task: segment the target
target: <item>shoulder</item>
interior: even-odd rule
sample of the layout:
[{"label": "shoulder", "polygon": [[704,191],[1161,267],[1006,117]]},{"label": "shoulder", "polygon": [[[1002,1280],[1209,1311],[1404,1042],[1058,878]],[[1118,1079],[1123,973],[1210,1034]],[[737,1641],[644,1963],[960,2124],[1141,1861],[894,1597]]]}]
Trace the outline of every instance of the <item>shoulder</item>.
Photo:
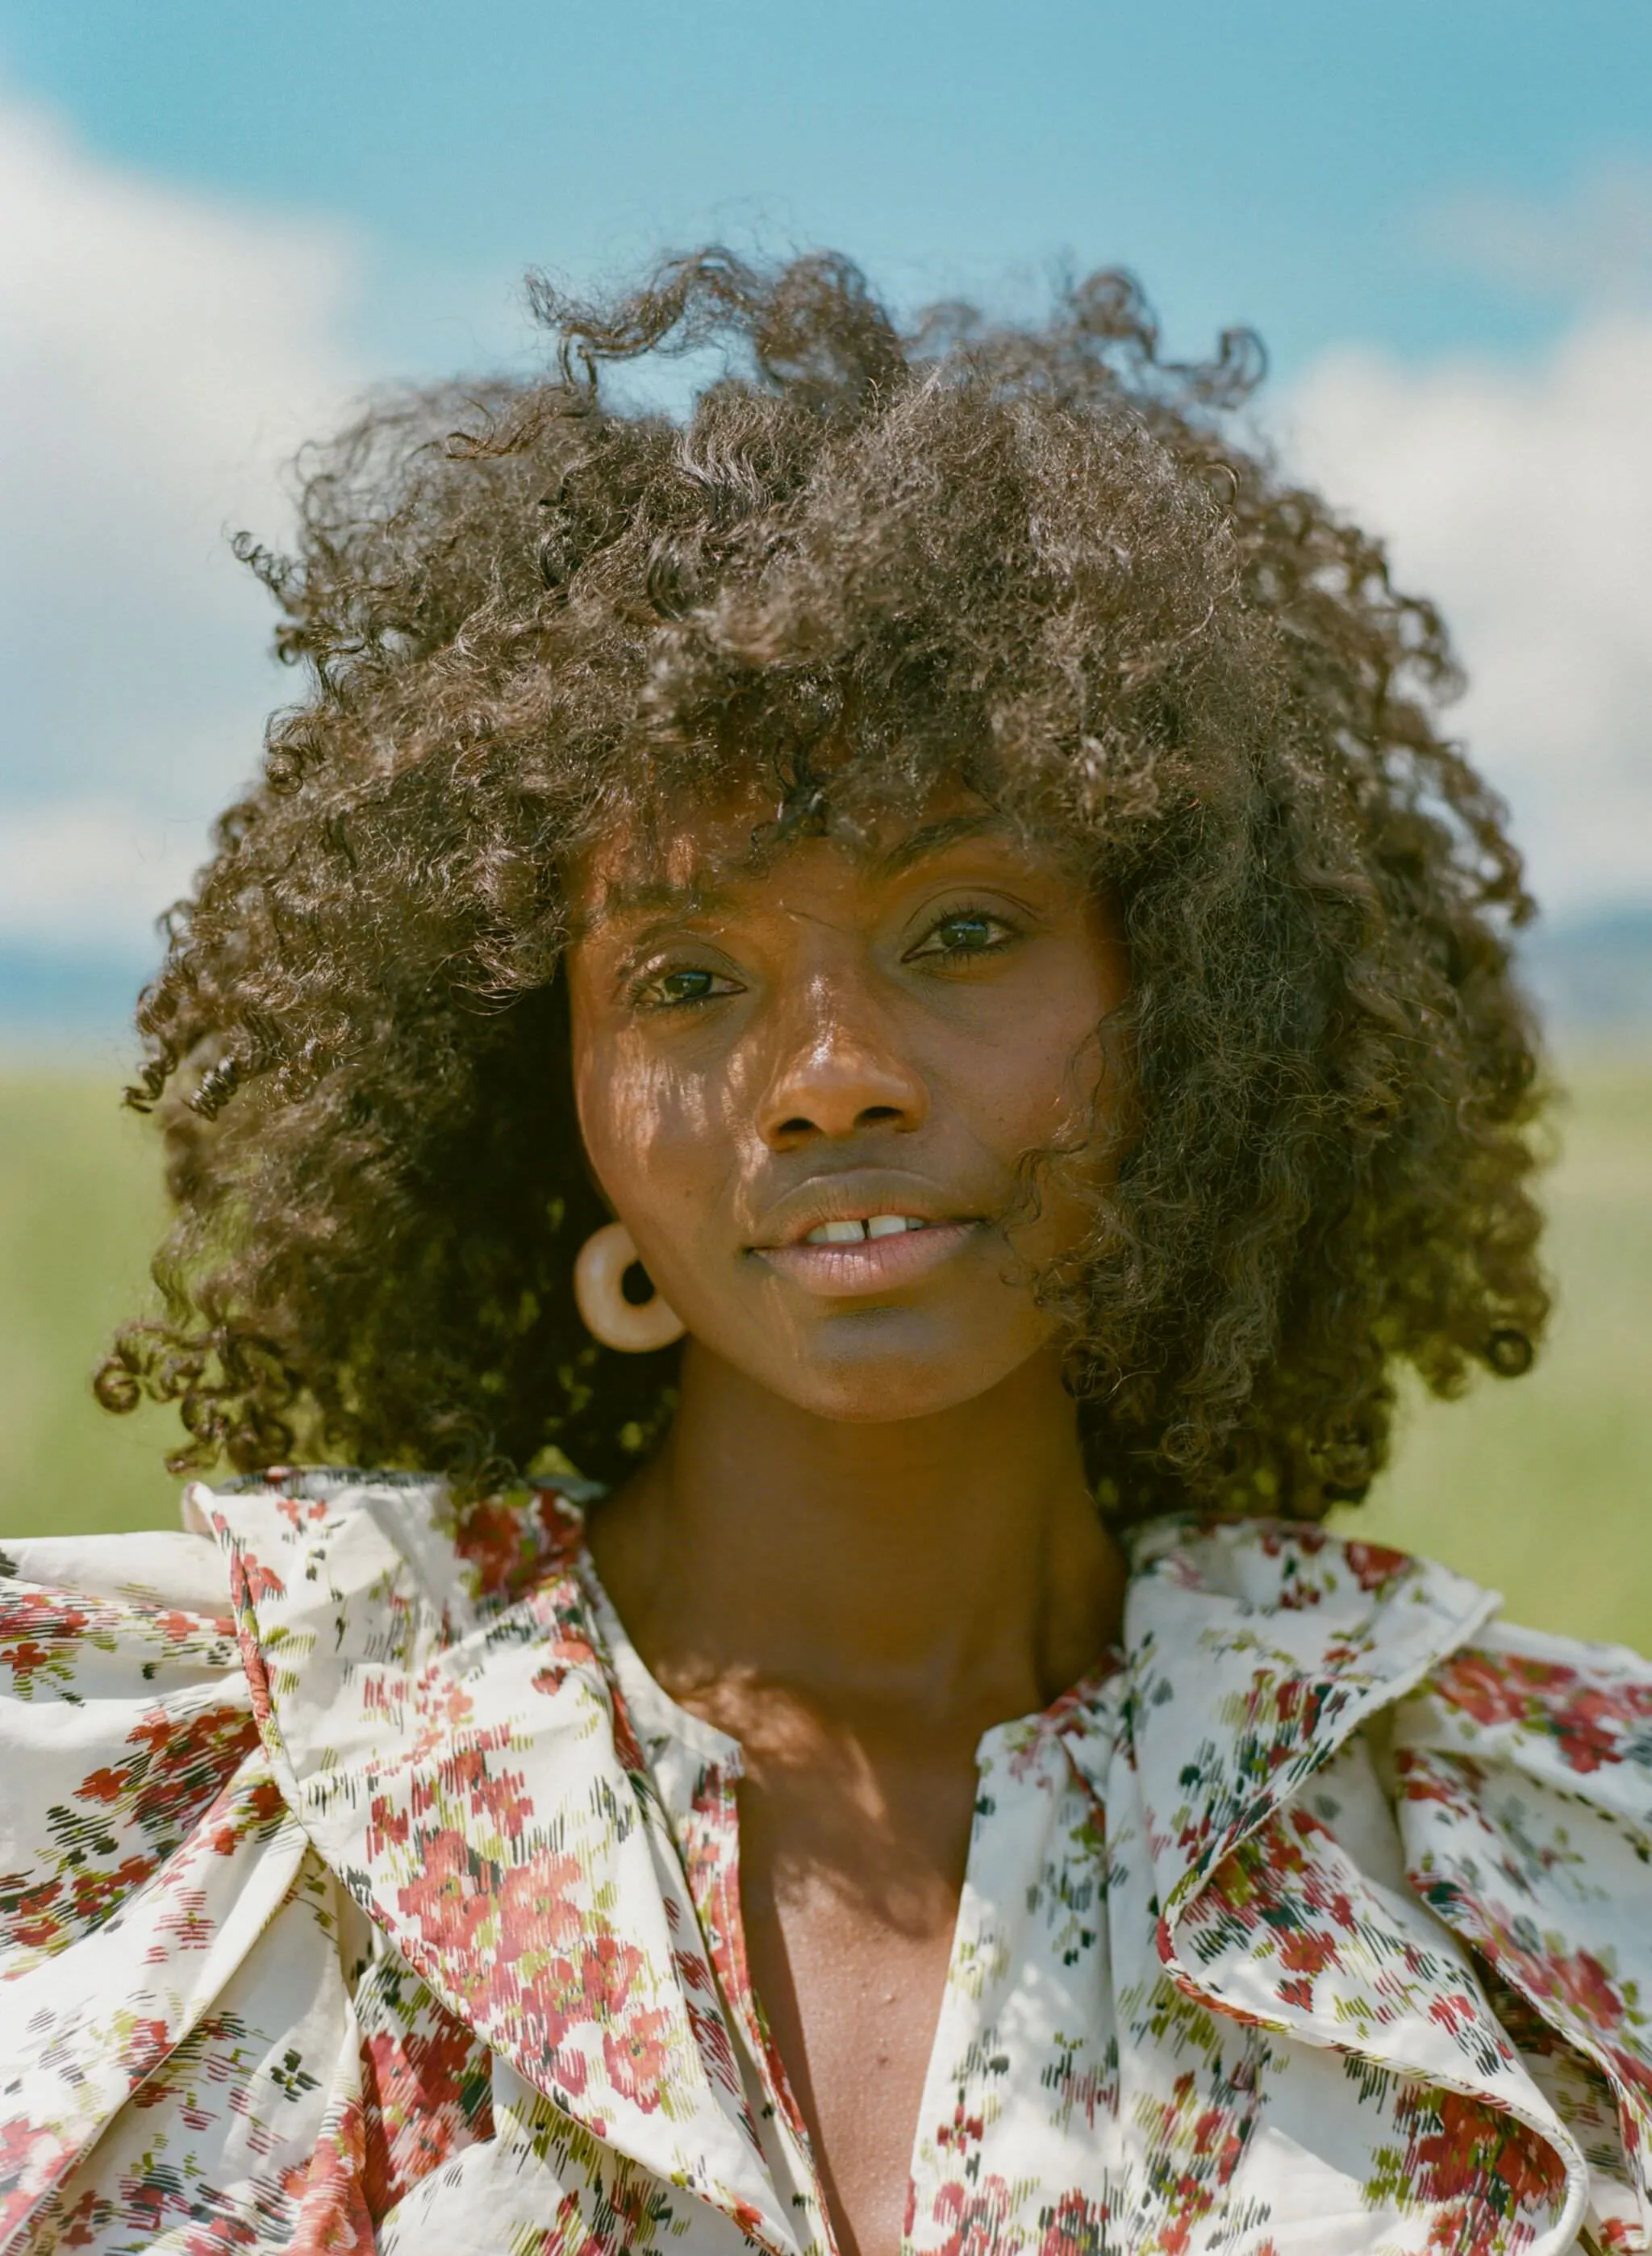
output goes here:
[{"label": "shoulder", "polygon": [[[1494,1620],[1474,1639],[1443,1658],[1395,1711],[1392,1746],[1396,1797],[1405,1813],[1421,1893],[1508,1960],[1521,1988],[1565,1986],[1561,1961],[1581,1951],[1605,1952],[1604,1963],[1642,1962],[1636,1982],[1648,2006],[1642,2028],[1652,2065],[1652,1664],[1628,1648],[1565,1639]],[[1648,2076],[1648,2131],[1652,2133],[1652,2076]]]},{"label": "shoulder", "polygon": [[353,1631],[370,1642],[388,1621],[419,1619],[439,1645],[475,1627],[572,1560],[583,1539],[583,1503],[595,1491],[574,1479],[471,1500],[456,1499],[440,1476],[335,1468],[287,1470],[184,1491],[179,1530],[0,1540],[0,1750],[28,1706],[38,1731],[45,1701],[70,1709],[157,1695],[173,1678],[193,1684],[205,1674],[223,1680],[225,1697],[260,1713],[267,1672],[263,1632],[285,1624],[291,1647],[298,1613],[348,1617]]},{"label": "shoulder", "polygon": [[0,1593],[19,1585],[210,1615],[226,1611],[226,1582],[216,1542],[202,1532],[184,1528],[87,1535],[0,1537]]},{"label": "shoulder", "polygon": [[[0,2245],[150,2245],[196,2229],[200,2186],[223,2188],[212,2231],[296,2246],[369,2248],[356,2022],[340,1948],[354,1911],[305,1828],[266,1701],[271,1673],[250,1636],[247,1597],[261,1572],[301,1579],[326,1543],[365,1555],[382,1583],[385,1556],[411,1576],[465,1573],[464,1515],[452,1515],[439,1482],[307,1473],[189,1492],[180,1532],[0,1540],[0,1992],[11,2001],[0,2016]],[[495,1518],[496,1553],[517,1512]]]},{"label": "shoulder", "polygon": [[[1626,1781],[1642,1778],[1652,1789],[1652,1662],[1628,1647],[1560,1636],[1508,1623],[1498,1616],[1468,1645],[1443,1660],[1427,1688],[1433,1706],[1417,1711],[1413,1725],[1417,1742],[1470,1753],[1482,1761],[1512,1759],[1564,1791],[1586,1794],[1594,1780],[1607,1797],[1616,1797]],[[1641,1804],[1641,1814],[1652,1820],[1652,1797]]]},{"label": "shoulder", "polygon": [[[0,1902],[0,1970],[10,1979],[104,1925],[125,1898],[149,1886],[234,1780],[257,1768],[258,1736],[219,1545],[199,1532],[146,1533],[0,1540],[0,1822],[7,1874]],[[267,1778],[250,1802],[272,1818],[281,1805]]]},{"label": "shoulder", "polygon": [[1304,1524],[1260,1520],[1210,1523],[1185,1519],[1156,1521],[1132,1534],[1128,1616],[1132,1644],[1170,1678],[1213,1661],[1255,1677],[1294,1674],[1332,1682],[1362,1706],[1393,1709],[1398,1751],[1416,1773],[1429,1764],[1512,1766],[1557,1791],[1610,1804],[1652,1830],[1652,1663],[1631,1649],[1525,1628],[1503,1618],[1501,1595],[1434,1562]]},{"label": "shoulder", "polygon": [[185,1494],[186,1519],[210,1532],[226,1555],[232,1591],[242,1608],[270,1599],[278,1611],[304,1587],[307,1603],[325,1592],[347,1607],[416,1608],[442,1623],[445,1635],[460,1634],[573,1558],[583,1540],[583,1506],[599,1490],[573,1477],[472,1498],[455,1494],[444,1477],[426,1473],[329,1468],[284,1470],[215,1487],[196,1486]]},{"label": "shoulder", "polygon": [[[1353,1901],[1353,1872],[1402,1888],[1473,1954],[1498,2017],[1541,2082],[1569,2059],[1617,2118],[1621,2154],[1613,2167],[1652,2195],[1652,1665],[1634,1651],[1519,1628],[1501,1618],[1501,1597],[1437,1563],[1293,1522],[1155,1522],[1135,1534],[1126,1621],[1144,1781],[1162,1798],[1175,1851],[1163,1877],[1172,1958],[1186,1935],[1245,1925],[1241,1901],[1262,1867],[1289,1876],[1311,1850],[1325,1867],[1327,1902]],[[1369,1779],[1356,1838],[1336,1788]],[[1292,1932],[1308,1914],[1311,1891],[1276,1913]],[[1390,1897],[1369,1898],[1369,1931]],[[1328,1937],[1329,1966],[1347,1940]]]},{"label": "shoulder", "polygon": [[1640,2201],[1652,2203],[1652,1667],[1636,1653],[1491,1622],[1475,1639],[1444,1658],[1393,1716],[1393,1786],[1411,1886],[1433,1912],[1473,1948],[1517,2009],[1502,2016],[1511,2031],[1528,2013],[1538,2051],[1580,2061],[1615,2105],[1622,2152]]},{"label": "shoulder", "polygon": [[1200,1524],[1185,1521],[1151,1525],[1136,1538],[1128,1611],[1142,1656],[1137,1697],[1156,1707],[1143,1736],[1165,1735],[1184,1777],[1234,1775],[1229,1791],[1200,1785],[1218,1822],[1203,1829],[1194,1876],[1214,1868],[1268,1805],[1297,1811],[1358,1735],[1380,1775],[1405,1884],[1487,1969],[1507,2027],[1522,2027],[1539,2053],[1560,2046],[1601,2081],[1615,2099],[1625,2154],[1652,2179],[1652,1665],[1632,1650],[1521,1628],[1501,1618],[1501,1597],[1431,1562],[1290,1523]]},{"label": "shoulder", "polygon": [[[165,1923],[173,1898],[211,1902],[232,1926],[251,1915],[235,1907],[238,1891],[250,1887],[259,1902],[302,1845],[287,1811],[286,1780],[268,1735],[267,1671],[248,1632],[248,1593],[302,1577],[306,1562],[289,1554],[321,1519],[357,1547],[375,1505],[394,1528],[393,1503],[404,1505],[404,1548],[433,1547],[432,1574],[458,1574],[464,1563],[451,1532],[439,1540],[419,1533],[439,1524],[439,1483],[307,1473],[186,1491],[180,1530],[0,1540],[0,1984],[38,1978],[69,1995],[81,1962],[99,1961],[98,1988],[114,2003],[128,1974],[135,1989],[149,1983],[143,1937],[151,1919],[161,1923],[160,1963],[207,1948],[206,1931]],[[0,2094],[7,2088],[0,2042]]]},{"label": "shoulder", "polygon": [[214,1484],[192,1484],[182,1491],[180,1528],[81,1535],[0,1536],[0,1693],[27,1699],[46,1674],[66,1686],[95,1653],[104,1681],[126,1661],[148,1681],[157,1647],[177,1646],[231,1670],[236,1663],[236,1616],[248,1602],[282,1588],[292,1574],[312,1583],[337,1577],[388,1597],[397,1586],[461,1627],[552,1572],[573,1555],[582,1540],[584,1506],[600,1490],[573,1477],[473,1499],[454,1497],[441,1475],[396,1470],[299,1467]]},{"label": "shoulder", "polygon": [[206,1535],[181,1531],[0,1540],[0,1715],[13,1717],[19,1703],[34,1709],[46,1701],[81,1707],[88,1701],[158,1693],[176,1675],[229,1674],[237,1669],[238,1654],[225,1569],[217,1544]]},{"label": "shoulder", "polygon": [[[305,1531],[375,1514],[415,1554],[434,1536],[437,1563],[462,1576],[467,1549],[486,1542],[485,1527],[502,1518],[497,1503],[477,1506],[468,1517],[448,1508],[445,1484],[435,1476],[334,1469],[281,1470],[214,1486],[193,1482],[181,1491],[179,1529],[0,1538],[0,1618],[17,1628],[32,1621],[47,1626],[60,1649],[90,1638],[109,1651],[111,1638],[137,1636],[175,1618],[214,1624],[233,1640],[233,1586],[236,1555],[255,1533],[274,1548],[302,1540]],[[467,1547],[465,1531],[469,1516],[482,1522]]]},{"label": "shoulder", "polygon": [[264,1755],[216,1544],[183,1532],[0,1542],[0,1983],[11,2003],[0,2022],[0,2245],[56,2201],[134,2094],[190,2034],[234,1975],[241,1947],[268,1928],[297,1875],[304,1846]]},{"label": "shoulder", "polygon": [[1531,1691],[1564,1687],[1572,1674],[1627,1684],[1652,1674],[1652,1663],[1631,1649],[1510,1625],[1503,1616],[1501,1593],[1424,1556],[1332,1532],[1316,1523],[1262,1519],[1220,1520],[1174,1515],[1146,1523],[1127,1533],[1134,1603],[1163,1611],[1169,1592],[1195,1597],[1209,1619],[1282,1624],[1293,1616],[1343,1628],[1360,1622],[1387,1645],[1403,1629],[1431,1618],[1442,1653],[1468,1645],[1499,1657],[1493,1672]]}]

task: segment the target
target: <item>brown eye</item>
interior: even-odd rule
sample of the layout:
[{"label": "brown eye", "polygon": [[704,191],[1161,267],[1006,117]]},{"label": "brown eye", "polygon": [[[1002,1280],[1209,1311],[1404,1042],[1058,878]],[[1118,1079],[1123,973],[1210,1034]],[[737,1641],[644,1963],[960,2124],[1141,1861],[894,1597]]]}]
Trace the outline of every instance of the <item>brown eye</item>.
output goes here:
[{"label": "brown eye", "polygon": [[1012,928],[1001,919],[984,911],[964,910],[951,914],[941,920],[911,953],[913,958],[955,961],[994,952],[1016,937]]},{"label": "brown eye", "polygon": [[970,951],[983,948],[992,944],[995,935],[994,920],[983,916],[952,918],[937,929],[936,937],[947,950]]},{"label": "brown eye", "polygon": [[702,967],[684,967],[658,974],[643,983],[636,991],[636,999],[643,1008],[667,1009],[689,1006],[738,991],[735,983]]}]

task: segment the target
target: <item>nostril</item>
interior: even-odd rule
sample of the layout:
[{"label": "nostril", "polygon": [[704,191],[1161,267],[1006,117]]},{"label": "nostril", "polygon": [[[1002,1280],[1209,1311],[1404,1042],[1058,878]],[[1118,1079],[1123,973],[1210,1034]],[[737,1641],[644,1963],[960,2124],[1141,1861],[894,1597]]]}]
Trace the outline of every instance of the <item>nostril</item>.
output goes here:
[{"label": "nostril", "polygon": [[903,1116],[899,1107],[887,1105],[878,1105],[863,1109],[856,1116],[856,1127],[865,1127],[899,1123]]}]

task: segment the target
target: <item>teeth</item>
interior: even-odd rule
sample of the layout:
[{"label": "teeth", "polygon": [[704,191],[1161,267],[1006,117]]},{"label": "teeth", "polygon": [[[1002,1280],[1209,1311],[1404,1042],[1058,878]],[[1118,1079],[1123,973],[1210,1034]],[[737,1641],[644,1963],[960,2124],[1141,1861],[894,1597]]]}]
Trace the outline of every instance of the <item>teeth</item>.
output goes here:
[{"label": "teeth", "polygon": [[878,1239],[924,1228],[926,1224],[919,1218],[885,1214],[873,1216],[867,1221],[831,1221],[819,1225],[807,1234],[805,1243],[832,1244],[858,1243],[868,1238]]}]

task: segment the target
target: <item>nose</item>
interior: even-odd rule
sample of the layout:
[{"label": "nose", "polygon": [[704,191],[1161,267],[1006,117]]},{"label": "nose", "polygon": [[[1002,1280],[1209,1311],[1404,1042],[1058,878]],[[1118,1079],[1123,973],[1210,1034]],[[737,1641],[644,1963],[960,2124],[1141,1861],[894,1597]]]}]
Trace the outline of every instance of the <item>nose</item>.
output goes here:
[{"label": "nose", "polygon": [[758,1132],[771,1150],[793,1150],[817,1139],[840,1140],[875,1128],[909,1132],[921,1125],[927,1111],[927,1094],[922,1076],[903,1053],[888,1020],[858,983],[821,974],[802,983],[781,1026],[774,1064],[757,1108]]}]

